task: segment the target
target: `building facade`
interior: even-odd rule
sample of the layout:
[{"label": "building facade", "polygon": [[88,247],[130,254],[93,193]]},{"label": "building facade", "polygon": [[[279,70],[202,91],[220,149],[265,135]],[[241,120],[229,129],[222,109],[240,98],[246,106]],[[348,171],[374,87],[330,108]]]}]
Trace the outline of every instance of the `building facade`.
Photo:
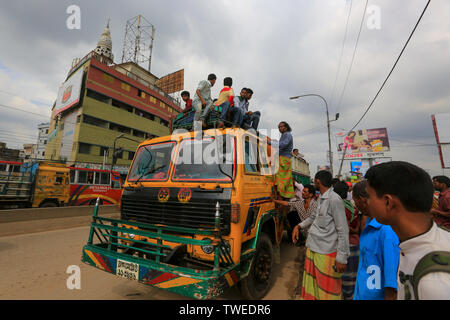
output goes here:
[{"label": "building facade", "polygon": [[39,159],[44,159],[45,155],[45,149],[47,144],[47,140],[49,129],[50,122],[47,122],[45,123],[38,124],[38,135],[36,151],[36,158]]},{"label": "building facade", "polygon": [[23,144],[23,150],[20,151],[20,158],[25,159],[23,160],[31,161],[37,157],[37,144]]},{"label": "building facade", "polygon": [[108,25],[100,38],[96,49],[80,60],[76,60],[60,90],[57,100],[53,106],[44,158],[54,160],[65,160],[69,164],[80,163],[91,164],[91,168],[97,164],[108,165],[112,163],[112,151],[115,139],[120,135],[124,136],[116,141],[116,147],[121,147],[123,151],[117,161],[116,170],[126,172],[133,158],[138,143],[149,138],[170,134],[170,121],[182,110],[171,97],[155,86],[155,82],[158,78],[135,63],[113,64],[112,57],[111,42],[109,36],[109,30]]}]

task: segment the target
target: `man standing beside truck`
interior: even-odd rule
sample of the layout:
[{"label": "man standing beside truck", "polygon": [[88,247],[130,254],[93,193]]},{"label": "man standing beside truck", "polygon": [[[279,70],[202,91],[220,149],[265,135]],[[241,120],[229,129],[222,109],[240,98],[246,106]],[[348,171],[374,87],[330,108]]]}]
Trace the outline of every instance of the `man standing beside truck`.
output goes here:
[{"label": "man standing beside truck", "polygon": [[342,292],[342,281],[341,277],[346,268],[347,260],[349,253],[349,231],[343,202],[339,195],[336,194],[331,187],[332,176],[330,172],[325,170],[321,170],[315,174],[314,182],[317,189],[320,190],[321,195],[318,200],[319,204],[317,210],[293,229],[293,242],[297,243],[299,235],[299,228],[303,229],[311,225],[306,242],[307,249],[303,276],[301,296],[301,300],[341,300]]}]

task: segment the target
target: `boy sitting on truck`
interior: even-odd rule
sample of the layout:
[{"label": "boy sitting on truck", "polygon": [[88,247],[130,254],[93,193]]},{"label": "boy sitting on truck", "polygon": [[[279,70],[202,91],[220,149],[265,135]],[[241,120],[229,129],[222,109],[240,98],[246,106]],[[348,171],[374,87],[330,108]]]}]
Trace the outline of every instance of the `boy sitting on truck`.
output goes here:
[{"label": "boy sitting on truck", "polygon": [[219,129],[220,128],[224,127],[224,121],[228,122],[231,117],[234,123],[238,123],[239,117],[238,110],[234,106],[234,90],[231,88],[232,84],[232,78],[226,77],[224,80],[224,87],[221,91],[217,100],[215,106],[221,107],[222,110],[218,124]]}]

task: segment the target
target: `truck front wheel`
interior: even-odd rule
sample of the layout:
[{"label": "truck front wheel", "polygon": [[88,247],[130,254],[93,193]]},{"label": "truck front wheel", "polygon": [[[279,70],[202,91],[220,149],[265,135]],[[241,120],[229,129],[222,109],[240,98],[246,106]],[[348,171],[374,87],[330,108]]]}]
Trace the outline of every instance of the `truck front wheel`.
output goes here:
[{"label": "truck front wheel", "polygon": [[272,284],[273,274],[274,255],[273,250],[272,243],[269,236],[265,233],[262,232],[260,235],[250,271],[247,277],[241,281],[241,285],[240,286],[241,292],[246,299],[254,300],[258,300],[264,297],[270,289]]}]

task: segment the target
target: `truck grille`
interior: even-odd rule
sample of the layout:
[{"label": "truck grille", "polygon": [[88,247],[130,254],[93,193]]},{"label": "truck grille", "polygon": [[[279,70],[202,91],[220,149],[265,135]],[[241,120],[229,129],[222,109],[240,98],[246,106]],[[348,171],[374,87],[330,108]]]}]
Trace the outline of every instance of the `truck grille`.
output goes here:
[{"label": "truck grille", "polygon": [[140,197],[122,195],[121,218],[124,220],[130,220],[150,224],[161,224],[171,226],[175,226],[193,228],[211,229],[215,228],[215,221],[216,203],[219,201],[220,207],[220,230],[223,235],[228,235],[230,231],[230,227],[231,205],[229,200],[216,200],[209,199],[206,201],[191,201],[188,203],[182,203],[173,201],[161,202]]}]

